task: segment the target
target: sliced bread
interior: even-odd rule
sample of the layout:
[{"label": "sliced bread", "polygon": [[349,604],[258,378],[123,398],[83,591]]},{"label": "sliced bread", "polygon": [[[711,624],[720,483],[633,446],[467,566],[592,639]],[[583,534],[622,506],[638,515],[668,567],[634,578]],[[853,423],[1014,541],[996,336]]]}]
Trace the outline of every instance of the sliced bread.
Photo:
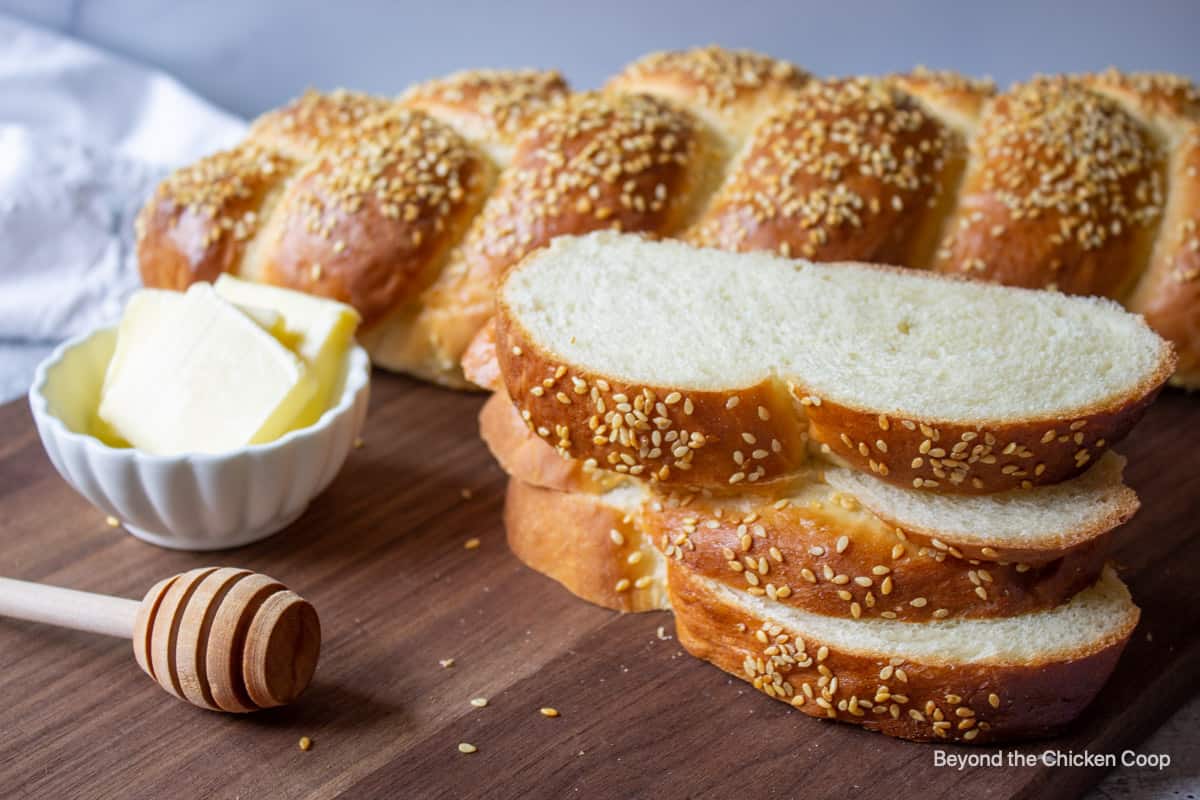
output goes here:
[{"label": "sliced bread", "polygon": [[1079,474],[1131,428],[1174,369],[1175,353],[1140,319],[1107,300],[979,284],[912,271],[858,264],[810,264],[762,254],[734,254],[606,232],[558,239],[510,269],[500,284],[497,300],[496,353],[508,393],[552,444],[576,458],[655,482],[726,489],[783,478],[805,465],[808,433],[830,454],[896,485],[945,493],[987,493],[1057,483]]},{"label": "sliced bread", "polygon": [[1101,534],[1055,559],[1041,564],[984,561],[950,553],[950,546],[909,535],[867,511],[854,497],[815,482],[776,502],[751,497],[699,499],[680,506],[651,499],[641,517],[641,526],[667,557],[702,576],[757,597],[832,618],[897,620],[914,623],[957,618],[1007,617],[1057,606],[1094,582],[1104,566],[1111,537]]},{"label": "sliced bread", "polygon": [[[1140,504],[1135,493],[1121,482],[1125,459],[1111,450],[1083,475],[1058,485],[979,496],[946,496],[896,487],[853,470],[830,468],[816,461],[790,480],[732,494],[701,493],[693,500],[729,520],[759,513],[777,513],[776,504],[807,510],[832,509],[847,515],[847,507],[863,506],[871,512],[855,509],[854,520],[816,524],[818,529],[863,528],[865,517],[878,517],[871,525],[934,557],[1011,564],[1022,572],[1054,562],[1101,539],[1136,513]],[[602,493],[621,485],[637,483],[636,479],[588,466],[577,460],[567,458],[528,428],[502,390],[487,401],[480,414],[480,431],[485,442],[506,472],[522,482],[563,492]],[[659,486],[658,504],[664,507],[690,500],[687,492],[664,493]],[[814,541],[813,546],[833,546],[837,534],[828,541]],[[659,523],[659,535],[665,525],[681,523],[679,519]],[[888,540],[884,553],[897,544]]]},{"label": "sliced bread", "polygon": [[667,609],[664,560],[639,522],[643,493],[638,487],[628,487],[601,494],[561,492],[533,486],[514,479],[509,482],[504,513],[507,540],[511,550],[525,565],[554,579],[579,598],[623,613]]},{"label": "sliced bread", "polygon": [[1057,606],[1095,581],[1103,567],[1110,540],[1103,535],[1075,548],[1060,558],[1038,565],[987,562],[963,558],[911,538],[879,520],[850,497],[818,484],[792,499],[773,502],[762,498],[706,500],[694,498],[685,505],[666,501],[634,483],[606,492],[561,492],[511,480],[504,519],[511,549],[529,566],[557,580],[578,597],[609,608],[628,612],[663,607],[663,554],[702,576],[749,594],[817,614],[852,619],[887,619],[915,622],[955,618],[1004,617]]},{"label": "sliced bread", "polygon": [[1063,483],[1030,490],[1017,490],[975,497],[945,496],[898,487],[849,469],[826,469],[822,478],[831,486],[854,497],[879,518],[910,533],[953,545],[970,557],[1039,564],[1117,528],[1133,517],[1140,505],[1136,493],[1122,482],[1125,458],[1109,450],[1084,474]]},{"label": "sliced bread", "polygon": [[755,688],[812,716],[850,722],[894,736],[920,740],[939,739],[980,743],[1051,733],[1067,724],[1100,693],[1140,616],[1122,581],[1108,568],[1095,584],[1057,608],[1000,619],[945,620],[919,624],[885,620],[844,620],[809,613],[739,591],[671,561],[667,572],[678,640],[689,652],[752,684]]},{"label": "sliced bread", "polygon": [[484,404],[479,413],[480,436],[505,472],[524,483],[565,492],[602,492],[621,484],[630,482],[629,478],[609,471],[585,467],[583,462],[565,457],[531,431],[520,417],[505,393],[501,390],[492,395]]}]

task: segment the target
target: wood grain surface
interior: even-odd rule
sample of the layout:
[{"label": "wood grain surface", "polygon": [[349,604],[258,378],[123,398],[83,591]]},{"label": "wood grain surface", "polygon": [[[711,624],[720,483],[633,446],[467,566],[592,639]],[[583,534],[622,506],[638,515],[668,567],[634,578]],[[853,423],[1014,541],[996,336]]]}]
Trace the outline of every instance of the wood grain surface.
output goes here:
[{"label": "wood grain surface", "polygon": [[[115,529],[57,476],[43,453],[24,401],[0,407],[0,575],[137,598],[163,576],[208,564],[244,567],[277,578],[317,606],[325,639],[313,685],[296,705],[240,717],[199,710],[164,694],[134,663],[128,642],[0,619],[0,797],[117,798],[486,797],[490,798],[763,797],[984,798],[1076,796],[1101,776],[1101,770],[1040,767],[956,770],[934,767],[934,749],[808,718],[681,652],[668,613],[622,616],[585,604],[517,562],[506,550],[499,519],[505,478],[476,436],[475,415],[483,399],[376,373],[365,440],[334,483],[291,528],[258,545],[220,553],[190,554],[157,549]],[[1120,449],[1130,457],[1128,477],[1143,499],[1143,511],[1119,535],[1117,559],[1145,615],[1109,686],[1068,735],[1017,749],[1113,752],[1136,745],[1196,689],[1200,672],[1200,607],[1195,601],[1200,541],[1200,399],[1169,391]],[[557,719],[539,714],[543,705],[559,709]],[[313,741],[307,753],[297,747],[302,735]],[[463,741],[479,748],[469,755],[458,752]]]}]

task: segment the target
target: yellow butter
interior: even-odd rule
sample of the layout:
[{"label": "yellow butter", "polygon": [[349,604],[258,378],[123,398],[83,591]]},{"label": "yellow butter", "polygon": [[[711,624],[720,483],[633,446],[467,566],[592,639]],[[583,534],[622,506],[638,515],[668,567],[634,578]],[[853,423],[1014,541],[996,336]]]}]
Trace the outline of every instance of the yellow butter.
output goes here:
[{"label": "yellow butter", "polygon": [[214,453],[273,440],[292,428],[317,393],[317,382],[306,363],[258,323],[275,327],[286,324],[272,315],[250,316],[219,296],[208,284],[195,284],[184,294],[143,289],[132,297],[119,328],[117,344],[105,378],[98,415],[101,421],[134,447],[153,454]]},{"label": "yellow butter", "polygon": [[294,341],[293,348],[308,364],[318,384],[317,391],[309,405],[296,419],[296,427],[314,423],[335,401],[346,357],[361,317],[351,306],[336,301],[278,287],[245,281],[222,273],[214,285],[216,292],[226,299],[241,306],[274,310],[282,315],[284,328]]}]

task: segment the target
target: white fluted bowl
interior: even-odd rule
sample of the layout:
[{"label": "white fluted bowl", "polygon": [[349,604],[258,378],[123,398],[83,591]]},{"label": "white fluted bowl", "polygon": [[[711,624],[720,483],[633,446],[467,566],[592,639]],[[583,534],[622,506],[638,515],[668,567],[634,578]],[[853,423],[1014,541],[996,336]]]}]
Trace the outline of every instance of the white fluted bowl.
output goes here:
[{"label": "white fluted bowl", "polygon": [[102,511],[117,518],[130,533],[145,541],[168,548],[187,550],[215,550],[241,546],[267,537],[293,522],[338,473],[362,428],[368,405],[370,364],[366,352],[356,345],[348,355],[337,402],[311,426],[290,432],[277,440],[220,454],[152,455],[129,448],[112,447],[94,436],[99,394],[116,341],[116,328],[106,328],[63,343],[38,367],[28,396],[40,438],[54,466],[67,482]]}]

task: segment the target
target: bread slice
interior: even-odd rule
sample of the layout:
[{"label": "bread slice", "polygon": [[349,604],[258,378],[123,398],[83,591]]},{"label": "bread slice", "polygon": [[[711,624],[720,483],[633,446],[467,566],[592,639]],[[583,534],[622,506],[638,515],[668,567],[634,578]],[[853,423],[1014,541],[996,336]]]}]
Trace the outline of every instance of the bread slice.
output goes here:
[{"label": "bread slice", "polygon": [[565,492],[541,488],[512,479],[504,518],[511,548],[528,565],[560,582],[573,593],[601,606],[626,611],[663,607],[663,554],[701,575],[750,594],[821,615],[854,619],[891,619],[917,623],[940,619],[1003,617],[1054,607],[1096,581],[1108,553],[1109,537],[1100,535],[1052,561],[1037,565],[984,562],[951,555],[885,524],[846,495],[817,484],[799,496],[773,502],[763,497],[693,499],[685,504],[668,501],[635,483],[605,492]]},{"label": "bread slice", "polygon": [[638,522],[643,492],[637,487],[628,487],[601,494],[559,492],[529,485],[515,479],[509,481],[504,514],[507,539],[511,550],[525,565],[554,579],[579,598],[623,613],[667,609],[664,560]]},{"label": "bread slice", "polygon": [[828,452],[897,485],[946,493],[986,493],[1057,483],[1079,474],[1131,428],[1172,372],[1176,360],[1170,345],[1112,301],[974,283],[896,268],[849,264],[809,264],[762,254],[734,254],[607,232],[558,239],[510,269],[498,288],[495,350],[509,395],[553,444],[574,457],[656,482],[727,489],[782,478],[804,465],[808,432]]},{"label": "bread slice", "polygon": [[1109,450],[1085,473],[1064,483],[1028,491],[1018,490],[969,498],[939,495],[897,487],[848,468],[825,470],[824,479],[831,487],[854,497],[879,518],[908,532],[953,545],[970,557],[1040,564],[1105,534],[1131,519],[1140,506],[1136,493],[1122,482],[1125,458]]},{"label": "bread slice", "polygon": [[1042,564],[984,561],[948,553],[949,545],[933,546],[927,538],[912,536],[880,520],[851,497],[822,484],[811,484],[778,501],[751,497],[698,499],[681,506],[650,500],[640,519],[646,533],[672,561],[738,591],[817,614],[852,619],[878,619],[920,623],[943,619],[1005,617],[1053,607],[1095,582],[1109,552],[1110,537],[1104,533]]},{"label": "bread slice", "polygon": [[689,652],[754,685],[759,690],[812,716],[851,722],[893,736],[919,740],[947,740],[982,743],[1051,733],[1070,722],[1098,695],[1136,625],[1139,613],[1122,581],[1108,568],[1096,583],[1057,608],[1002,619],[937,621],[919,624],[882,620],[843,620],[813,614],[737,591],[672,561],[667,571],[678,639]]},{"label": "bread slice", "polygon": [[[1125,459],[1111,450],[1083,475],[1058,485],[979,496],[949,496],[898,488],[850,469],[830,468],[816,461],[792,479],[752,491],[695,497],[698,507],[705,506],[727,519],[777,512],[776,504],[828,514],[830,508],[845,516],[852,507],[856,518],[831,527],[863,528],[867,517],[877,517],[870,526],[915,547],[919,555],[1010,565],[1023,573],[1056,562],[1080,548],[1093,546],[1134,515],[1140,506],[1136,494],[1121,482]],[[530,430],[502,390],[487,401],[480,414],[480,434],[505,471],[522,482],[563,492],[602,493],[638,480],[569,459]],[[670,497],[660,495],[658,503],[666,508],[672,505]],[[882,552],[888,552],[898,543],[888,540]],[[674,497],[675,504],[688,499],[686,492]],[[830,546],[836,538],[817,542],[813,545]]]},{"label": "bread slice", "polygon": [[630,481],[629,477],[594,468],[585,468],[583,462],[563,457],[552,447],[531,432],[519,416],[505,393],[501,390],[490,397],[484,404],[479,413],[480,436],[505,472],[525,483],[562,492],[602,492]]},{"label": "bread slice", "polygon": [[495,352],[495,332],[494,321],[489,319],[471,340],[462,356],[460,364],[464,377],[475,386],[488,391],[495,392],[503,389],[503,382]]}]

